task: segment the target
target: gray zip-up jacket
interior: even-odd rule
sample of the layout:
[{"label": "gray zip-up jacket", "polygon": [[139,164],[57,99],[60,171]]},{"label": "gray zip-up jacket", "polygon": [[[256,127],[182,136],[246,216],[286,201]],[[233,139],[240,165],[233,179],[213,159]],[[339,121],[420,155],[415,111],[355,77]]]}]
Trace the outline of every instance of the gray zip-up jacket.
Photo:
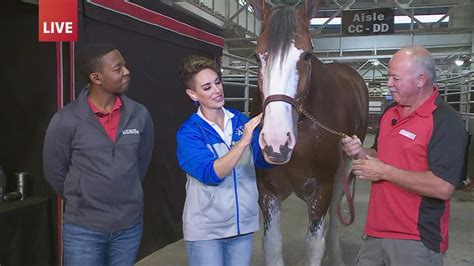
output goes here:
[{"label": "gray zip-up jacket", "polygon": [[46,133],[43,150],[43,165],[45,178],[58,194],[66,200],[65,212],[63,218],[65,223],[70,223],[79,225],[104,232],[115,232],[130,227],[143,219],[143,190],[141,184],[150,162],[153,148],[154,134],[153,123],[149,113],[145,107],[121,94],[122,105],[120,112],[120,119],[115,143],[111,142],[105,130],[91,109],[87,100],[88,89],[84,89],[80,94],[77,100],[69,104],[56,114],[51,120]]}]

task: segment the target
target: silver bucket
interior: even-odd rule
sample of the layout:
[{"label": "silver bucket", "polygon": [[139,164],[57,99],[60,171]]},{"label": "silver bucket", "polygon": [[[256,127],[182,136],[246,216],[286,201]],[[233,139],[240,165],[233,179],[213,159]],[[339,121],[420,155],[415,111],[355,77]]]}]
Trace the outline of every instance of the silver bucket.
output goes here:
[{"label": "silver bucket", "polygon": [[29,173],[27,172],[17,172],[15,174],[17,181],[17,192],[21,193],[21,200],[22,200],[29,196],[29,181],[30,183],[29,177]]}]

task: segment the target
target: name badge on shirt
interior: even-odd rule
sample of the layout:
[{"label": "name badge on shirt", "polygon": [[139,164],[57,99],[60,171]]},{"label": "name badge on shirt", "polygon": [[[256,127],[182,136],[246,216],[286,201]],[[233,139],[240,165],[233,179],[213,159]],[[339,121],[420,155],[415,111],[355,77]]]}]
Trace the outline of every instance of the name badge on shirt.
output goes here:
[{"label": "name badge on shirt", "polygon": [[416,134],[413,133],[404,129],[401,129],[399,132],[399,134],[408,138],[412,140],[414,140],[416,138]]}]

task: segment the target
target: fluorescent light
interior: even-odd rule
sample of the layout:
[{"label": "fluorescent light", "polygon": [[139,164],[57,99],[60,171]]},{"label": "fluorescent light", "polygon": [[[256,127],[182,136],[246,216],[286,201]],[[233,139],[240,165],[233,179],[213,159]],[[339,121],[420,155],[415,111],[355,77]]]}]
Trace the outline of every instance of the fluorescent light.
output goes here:
[{"label": "fluorescent light", "polygon": [[[248,5],[247,7],[248,11],[252,13],[254,12],[252,6]],[[242,6],[244,6],[247,2],[243,0],[239,0],[239,4]]]},{"label": "fluorescent light", "polygon": [[462,66],[464,63],[464,61],[459,58],[454,61],[454,62],[456,65],[457,66]]},{"label": "fluorescent light", "polygon": [[[329,18],[315,18],[311,19],[311,25],[321,25],[326,22]],[[341,19],[340,17],[336,17],[332,19],[327,25],[340,25],[341,23]]]},{"label": "fluorescent light", "polygon": [[[439,14],[435,15],[417,15],[414,17],[420,21],[420,22],[425,23],[432,23],[436,22],[444,16],[444,14]],[[411,18],[407,16],[395,16],[394,23],[397,24],[407,24],[411,22]],[[319,26],[325,23],[329,18],[313,18],[311,21],[311,25]],[[340,25],[341,23],[341,18],[339,17],[335,17],[326,25]],[[449,22],[449,16],[448,16],[441,21],[445,23]]]},{"label": "fluorescent light", "polygon": [[[436,22],[444,16],[445,15],[417,15],[414,17],[420,21],[420,22],[425,23],[432,23]],[[395,16],[395,24],[407,24],[411,22],[411,18],[407,16]],[[449,16],[448,16],[441,21],[443,22],[449,22]]]}]

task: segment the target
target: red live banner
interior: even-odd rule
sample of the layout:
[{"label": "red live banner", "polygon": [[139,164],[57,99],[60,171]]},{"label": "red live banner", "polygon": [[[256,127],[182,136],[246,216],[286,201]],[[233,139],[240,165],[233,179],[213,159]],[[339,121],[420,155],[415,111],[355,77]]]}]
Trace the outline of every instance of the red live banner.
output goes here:
[{"label": "red live banner", "polygon": [[39,42],[46,42],[71,41],[77,41],[78,37],[78,4],[77,0],[39,0]]}]

